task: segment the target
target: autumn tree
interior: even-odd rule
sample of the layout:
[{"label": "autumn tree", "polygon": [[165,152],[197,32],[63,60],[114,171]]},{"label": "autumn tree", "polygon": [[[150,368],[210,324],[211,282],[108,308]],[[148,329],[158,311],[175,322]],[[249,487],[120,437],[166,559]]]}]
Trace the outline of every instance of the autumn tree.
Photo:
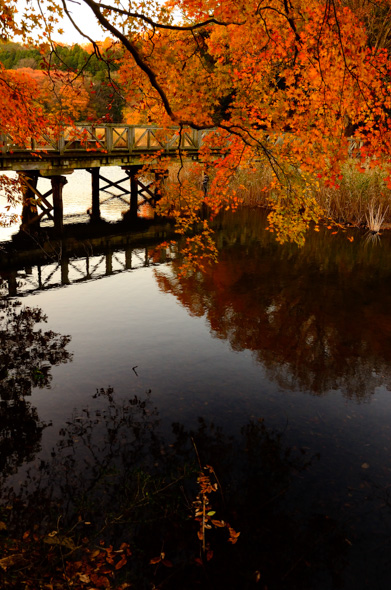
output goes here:
[{"label": "autumn tree", "polygon": [[[362,145],[359,155],[388,171],[390,146],[389,115],[390,108],[389,87],[390,62],[387,50],[388,33],[380,31],[381,14],[389,8],[389,0],[378,0],[376,11],[362,0],[273,0],[269,1],[241,0],[168,0],[164,3],[152,2],[130,2],[127,9],[115,3],[81,0],[91,11],[91,15],[111,36],[123,53],[121,79],[128,102],[149,114],[148,120],[162,126],[176,125],[181,136],[187,127],[208,131],[196,169],[209,172],[210,182],[207,192],[180,174],[178,186],[171,195],[176,197],[161,201],[161,211],[173,212],[184,232],[201,221],[200,211],[208,211],[213,215],[222,208],[236,206],[237,200],[230,182],[237,169],[252,170],[255,166],[271,169],[272,181],[270,193],[270,228],[276,230],[279,240],[293,239],[300,243],[310,222],[317,222],[322,215],[310,189],[319,179],[330,185],[338,185],[342,163],[348,158],[351,132]],[[4,28],[15,34],[19,26],[27,42],[31,40],[34,25],[36,40],[49,45],[59,26],[55,19],[67,17],[92,45],[97,56],[102,58],[101,51],[77,16],[77,8],[69,1],[46,0],[37,7],[29,2],[20,21],[15,20],[15,5],[14,1],[2,7]],[[211,244],[208,226],[203,222],[203,236]],[[198,249],[196,240],[191,247]]]},{"label": "autumn tree", "polygon": [[[350,142],[347,131],[348,123],[358,139],[366,139],[360,155],[389,169],[390,134],[388,129],[390,102],[388,90],[390,64],[387,51],[374,42],[369,25],[373,20],[364,5],[333,1],[292,2],[279,0],[268,2],[231,2],[182,0],[149,7],[142,11],[134,4],[129,10],[88,0],[84,0],[100,23],[121,43],[126,51],[121,79],[128,97],[149,113],[157,124],[209,130],[201,157],[212,179],[207,196],[203,194],[201,187],[191,186],[183,180],[178,188],[175,212],[186,228],[199,219],[200,204],[203,200],[213,213],[224,207],[235,205],[235,195],[228,183],[238,167],[269,166],[273,176],[270,223],[277,231],[280,241],[293,238],[301,243],[308,224],[322,216],[309,188],[320,177],[328,184],[338,184],[341,164],[348,158]],[[182,19],[174,21],[174,9],[181,11]]]},{"label": "autumn tree", "polygon": [[33,70],[30,68],[20,68],[14,72],[15,79],[21,77],[35,83],[35,99],[40,103],[42,110],[46,117],[46,123],[50,125],[56,121],[74,122],[86,120],[89,114],[89,94],[83,79],[72,80],[73,76],[67,73],[59,71],[51,72],[50,76],[47,72],[40,70]]},{"label": "autumn tree", "polygon": [[391,48],[391,7],[388,0],[345,0],[343,4],[354,11],[358,17],[365,25],[368,36],[368,43],[370,47],[376,50],[383,49],[387,49],[388,52]]}]

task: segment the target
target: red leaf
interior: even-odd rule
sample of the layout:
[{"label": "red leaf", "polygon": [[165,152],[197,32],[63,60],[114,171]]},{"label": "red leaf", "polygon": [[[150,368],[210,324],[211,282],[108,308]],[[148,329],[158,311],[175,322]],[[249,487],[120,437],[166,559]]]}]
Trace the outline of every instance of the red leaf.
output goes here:
[{"label": "red leaf", "polygon": [[159,557],[152,558],[149,563],[154,565],[155,564],[159,563],[161,560],[161,556],[157,556]]},{"label": "red leaf", "polygon": [[115,566],[115,569],[118,570],[122,568],[127,562],[127,559],[125,555],[122,555],[121,559],[119,560]]},{"label": "red leaf", "polygon": [[173,563],[169,560],[164,559],[162,562],[163,565],[167,567],[173,567]]}]

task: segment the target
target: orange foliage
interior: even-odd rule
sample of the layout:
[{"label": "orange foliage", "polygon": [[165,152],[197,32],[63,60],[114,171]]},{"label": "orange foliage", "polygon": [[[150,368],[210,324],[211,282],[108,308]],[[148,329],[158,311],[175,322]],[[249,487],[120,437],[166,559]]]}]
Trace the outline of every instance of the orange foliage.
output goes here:
[{"label": "orange foliage", "polygon": [[[208,137],[202,153],[203,161],[215,171],[207,199],[213,213],[225,206],[231,194],[227,182],[238,166],[250,167],[255,160],[271,169],[274,179],[270,202],[274,211],[270,218],[270,227],[275,229],[280,240],[294,239],[300,243],[310,222],[318,219],[321,213],[307,188],[320,173],[329,185],[337,185],[341,163],[347,159],[349,151],[348,129],[352,129],[356,138],[364,141],[360,157],[389,168],[391,151],[389,77],[391,64],[387,52],[369,48],[366,28],[352,10],[337,2],[299,1],[290,3],[274,0],[265,4],[257,2],[181,0],[170,4],[186,14],[186,23],[209,23],[189,30],[158,28],[148,32],[145,24],[130,40],[154,75],[136,65],[133,55],[129,52],[121,69],[121,81],[131,101],[142,89],[143,99],[138,105],[140,113],[147,113],[157,123],[187,125],[218,130]],[[182,188],[182,202],[192,197]]]},{"label": "orange foliage", "polygon": [[[100,41],[96,43],[99,47],[100,49],[105,50],[110,49],[113,44],[113,40],[109,37],[105,37],[104,41]],[[84,43],[86,44],[81,44],[81,46],[84,50],[90,54],[94,53],[95,49],[92,43]]]},{"label": "orange foliage", "polygon": [[39,93],[39,88],[35,80],[21,71],[6,71],[0,63],[0,128],[2,132],[11,134],[14,142],[20,145],[24,145],[27,139],[31,137],[36,137],[46,124],[46,119],[42,108],[37,100]]},{"label": "orange foliage", "polygon": [[89,99],[89,95],[81,78],[73,79],[74,75],[67,73],[53,70],[49,73],[45,71],[28,68],[19,68],[17,72],[35,81],[38,88],[37,98],[43,107],[48,117],[68,124],[73,121],[88,117],[87,110]]}]

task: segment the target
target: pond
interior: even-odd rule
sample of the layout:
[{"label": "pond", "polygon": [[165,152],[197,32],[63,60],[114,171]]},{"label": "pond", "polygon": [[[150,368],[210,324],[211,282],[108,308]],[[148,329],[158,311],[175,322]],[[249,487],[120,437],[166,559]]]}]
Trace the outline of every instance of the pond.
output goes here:
[{"label": "pond", "polygon": [[[116,587],[155,588],[370,589],[389,589],[391,582],[391,243],[388,234],[377,240],[350,230],[310,232],[304,248],[278,245],[266,226],[264,212],[243,210],[217,220],[215,230],[220,260],[204,272],[183,279],[179,273],[180,257],[175,246],[159,251],[155,245],[134,245],[131,252],[139,262],[126,265],[126,248],[111,249],[114,263],[103,272],[82,277],[81,254],[70,258],[66,284],[30,289],[35,267],[17,271],[18,297],[4,298],[2,311],[1,424],[2,509],[0,516],[5,528],[0,534],[28,542],[29,555],[34,555],[34,543],[49,548],[51,564],[72,553],[55,587],[70,581],[78,588],[104,587],[103,577]],[[95,565],[95,579],[86,565],[97,558],[90,545],[119,548],[128,548],[121,567]],[[218,488],[203,495],[198,471],[210,464],[204,474]],[[198,521],[196,509],[208,499],[206,523]],[[11,568],[2,574],[9,585],[16,574]],[[48,264],[39,271],[47,277],[51,271]],[[31,580],[31,567],[26,565],[25,580]]]}]

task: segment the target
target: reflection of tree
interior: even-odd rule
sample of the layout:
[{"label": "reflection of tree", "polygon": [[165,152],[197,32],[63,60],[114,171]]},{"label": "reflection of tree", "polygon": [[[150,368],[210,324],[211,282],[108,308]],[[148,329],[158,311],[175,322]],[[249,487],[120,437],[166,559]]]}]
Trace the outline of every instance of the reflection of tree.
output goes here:
[{"label": "reflection of tree", "polygon": [[15,471],[22,463],[33,459],[36,452],[40,450],[42,432],[46,425],[40,422],[35,408],[23,398],[31,393],[32,387],[49,387],[52,377],[50,371],[52,366],[69,361],[73,356],[65,349],[71,337],[36,328],[37,323],[47,321],[40,308],[20,308],[18,303],[4,299],[0,304],[0,400],[0,460],[0,471],[2,479]]},{"label": "reflection of tree", "polygon": [[[50,575],[53,587],[66,588],[63,571],[78,570],[101,540],[105,547],[118,547],[123,541],[129,545],[132,555],[126,567],[121,572],[122,579],[136,588],[223,588],[230,590],[241,588],[312,589],[319,573],[338,579],[346,563],[348,546],[344,539],[347,535],[339,523],[319,513],[314,517],[307,512],[308,500],[304,496],[300,504],[284,506],[293,485],[312,464],[303,450],[293,450],[285,446],[282,435],[270,431],[261,420],[245,424],[239,437],[227,436],[224,431],[202,420],[194,431],[188,431],[179,423],[173,424],[173,437],[168,441],[158,434],[158,416],[148,396],[119,401],[112,389],[97,392],[99,408],[94,410],[89,407],[76,411],[60,434],[60,439],[49,462],[41,463],[39,470],[30,472],[25,488],[17,495],[8,489],[8,500],[13,497],[14,509],[8,513],[7,529],[15,535],[33,530],[38,540],[51,531],[51,545],[43,545],[51,559],[40,559],[40,564],[22,572],[23,578],[34,575],[36,581],[43,572],[33,568],[55,566]],[[196,498],[198,468],[193,442],[203,463],[213,465],[217,472],[223,493],[215,493],[211,503],[218,517],[227,520],[241,533],[240,542],[232,547],[220,528],[208,531],[208,542],[214,556],[201,567],[196,563],[200,549],[192,501]],[[150,560],[163,551],[172,567],[151,567]],[[23,545],[28,561],[36,550],[33,541],[31,546]],[[67,549],[78,546],[79,550],[65,556],[65,542]],[[53,543],[53,530],[58,532],[58,546]],[[257,583],[257,571],[262,575],[261,584]],[[19,577],[13,579],[16,589]]]},{"label": "reflection of tree", "polygon": [[[389,314],[391,299],[388,283],[391,270],[391,257],[385,258],[384,249],[378,253],[347,241],[346,234],[335,236],[325,233],[311,235],[302,251],[290,245],[282,247],[273,243],[273,236],[263,231],[261,221],[254,213],[243,222],[217,232],[217,238],[222,248],[217,265],[187,278],[180,278],[179,260],[172,264],[172,273],[168,274],[160,269],[155,270],[160,289],[174,294],[190,313],[200,316],[206,314],[213,334],[220,338],[228,339],[234,350],[251,350],[258,361],[263,364],[271,377],[284,387],[306,389],[317,395],[333,389],[340,389],[349,397],[365,398],[381,383],[391,383],[390,363],[391,357],[390,341],[391,329]],[[382,256],[381,264],[375,259]]]},{"label": "reflection of tree", "polygon": [[15,400],[10,402],[4,401],[0,401],[0,469],[1,477],[4,478],[10,474],[15,472],[17,468],[25,462],[31,461],[40,449],[40,443],[43,429],[47,426],[39,420],[36,410],[29,403],[24,400]]},{"label": "reflection of tree", "polygon": [[46,321],[46,317],[39,308],[20,308],[18,303],[4,300],[0,305],[0,399],[18,399],[22,396],[30,395],[32,387],[49,388],[52,377],[50,371],[52,366],[69,361],[73,357],[65,348],[70,341],[70,337],[61,335],[49,330],[36,329],[36,324]]}]

